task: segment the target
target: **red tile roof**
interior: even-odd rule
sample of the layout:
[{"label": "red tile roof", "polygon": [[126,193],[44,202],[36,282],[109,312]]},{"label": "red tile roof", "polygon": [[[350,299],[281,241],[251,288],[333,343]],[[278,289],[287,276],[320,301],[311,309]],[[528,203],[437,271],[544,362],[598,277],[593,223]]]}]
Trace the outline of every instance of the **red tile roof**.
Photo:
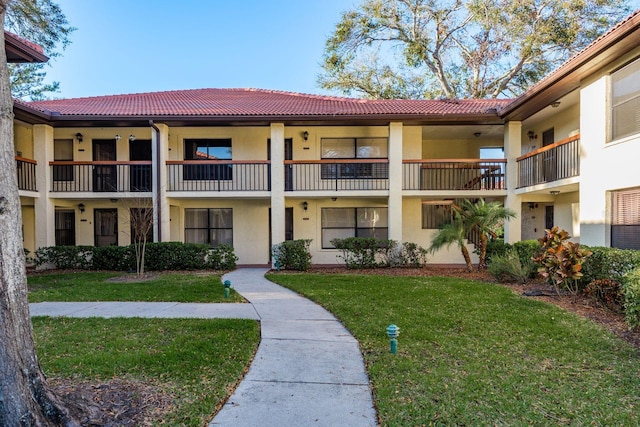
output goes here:
[{"label": "red tile roof", "polygon": [[28,103],[29,107],[50,113],[55,112],[63,116],[135,117],[158,116],[259,116],[363,116],[388,115],[417,116],[493,115],[511,101],[507,100],[370,100],[314,95],[270,90],[248,89],[196,89],[186,90],[67,99],[32,102]]},{"label": "red tile roof", "polygon": [[19,36],[8,31],[4,31],[5,41],[5,47],[8,62],[15,62],[19,63],[24,62],[45,62],[49,59],[44,53],[44,51],[42,47]]}]

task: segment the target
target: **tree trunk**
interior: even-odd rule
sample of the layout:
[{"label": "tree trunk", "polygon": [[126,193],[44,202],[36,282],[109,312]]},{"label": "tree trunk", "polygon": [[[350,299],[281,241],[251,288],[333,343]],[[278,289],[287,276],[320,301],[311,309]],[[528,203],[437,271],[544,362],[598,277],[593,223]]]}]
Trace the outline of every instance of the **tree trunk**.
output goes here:
[{"label": "tree trunk", "polygon": [[[69,414],[59,400],[48,388],[36,356],[28,304],[26,276],[21,231],[21,207],[18,193],[13,131],[13,102],[10,90],[4,36],[4,32],[0,32],[0,113],[0,313],[0,426],[68,426],[79,425]],[[0,18],[3,23],[8,0],[0,0]]]},{"label": "tree trunk", "polygon": [[463,243],[460,247],[467,266],[468,271],[472,272],[473,270],[473,266],[469,252],[467,248]]},{"label": "tree trunk", "polygon": [[478,270],[486,269],[487,268],[486,257],[488,241],[487,235],[482,231],[480,231],[480,240],[479,255],[479,259]]}]

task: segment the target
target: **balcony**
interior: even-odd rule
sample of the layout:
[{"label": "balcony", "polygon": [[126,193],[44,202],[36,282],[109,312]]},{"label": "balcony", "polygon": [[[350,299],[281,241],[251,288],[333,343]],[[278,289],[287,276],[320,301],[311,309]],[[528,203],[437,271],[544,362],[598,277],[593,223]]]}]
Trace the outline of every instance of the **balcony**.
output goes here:
[{"label": "balcony", "polygon": [[186,160],[184,161],[167,161],[168,175],[168,191],[191,191],[236,192],[270,191],[271,187],[270,176],[270,161],[240,161]]},{"label": "balcony", "polygon": [[36,169],[37,161],[29,159],[20,157],[16,157],[17,178],[18,186],[18,190],[31,191],[37,191],[36,182]]},{"label": "balcony", "polygon": [[151,161],[103,161],[89,162],[55,161],[50,163],[52,183],[51,192],[148,192],[152,191]]},{"label": "balcony", "polygon": [[547,183],[563,179],[574,177],[580,175],[580,138],[579,135],[546,146],[526,154],[517,158],[518,172],[518,188]]},{"label": "balcony", "polygon": [[403,160],[403,190],[409,190],[506,190],[506,159],[424,159],[420,160]]},{"label": "balcony", "polygon": [[285,191],[347,191],[388,190],[389,163],[387,159],[374,159],[360,160],[346,159],[342,160],[336,159],[329,160],[303,161],[285,160]]}]

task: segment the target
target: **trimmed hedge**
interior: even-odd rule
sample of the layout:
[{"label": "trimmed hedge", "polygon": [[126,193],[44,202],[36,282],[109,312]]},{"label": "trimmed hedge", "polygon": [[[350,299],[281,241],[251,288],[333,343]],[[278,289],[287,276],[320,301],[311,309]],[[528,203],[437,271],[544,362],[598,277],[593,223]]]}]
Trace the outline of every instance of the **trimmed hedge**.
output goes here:
[{"label": "trimmed hedge", "polygon": [[632,329],[640,327],[640,268],[637,268],[625,274],[622,279],[624,296],[624,305],[626,321]]},{"label": "trimmed hedge", "polygon": [[384,239],[351,237],[343,239],[334,239],[330,242],[343,253],[336,256],[345,262],[347,268],[354,269],[376,268],[383,267],[400,267],[404,266],[413,267],[422,267],[426,262],[427,251],[420,246],[414,243],[406,242],[399,246],[396,241]]},{"label": "trimmed hedge", "polygon": [[623,277],[629,272],[640,267],[640,251],[636,250],[627,250],[605,247],[591,247],[583,246],[592,252],[592,255],[583,263],[581,271],[583,275],[580,281],[583,286],[586,286],[594,280],[605,279],[612,279],[621,282]]},{"label": "trimmed hedge", "polygon": [[[146,244],[145,261],[145,271],[215,269],[220,270],[231,270],[235,268],[237,259],[231,246],[223,244],[211,249],[207,244],[187,244],[179,242],[166,242],[154,243],[150,242]],[[52,265],[59,269],[103,270],[122,271],[135,271],[136,265],[134,245],[127,246],[109,246],[103,247],[81,246],[57,246],[38,249],[35,254],[35,262],[37,266]]]}]

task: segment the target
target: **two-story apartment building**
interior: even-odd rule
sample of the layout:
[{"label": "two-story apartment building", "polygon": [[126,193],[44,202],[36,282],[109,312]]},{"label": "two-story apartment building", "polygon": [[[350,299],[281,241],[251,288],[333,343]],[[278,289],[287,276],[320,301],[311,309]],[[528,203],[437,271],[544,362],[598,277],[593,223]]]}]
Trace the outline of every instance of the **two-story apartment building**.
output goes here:
[{"label": "two-story apartment building", "polygon": [[[557,224],[585,244],[640,248],[640,175],[635,164],[640,156],[640,11],[633,14],[517,99],[504,100],[365,100],[251,89],[206,89],[82,98],[25,103],[16,101],[15,142],[23,215],[25,247],[30,250],[51,245],[125,245],[131,241],[130,209],[152,209],[154,216],[153,238],[157,241],[177,241],[232,245],[242,265],[266,265],[270,260],[270,245],[289,239],[310,239],[314,264],[336,264],[337,260],[331,241],[334,237],[375,236],[428,246],[438,227],[447,220],[450,204],[462,198],[499,200],[518,213],[518,218],[505,226],[507,241],[541,237],[544,229]],[[454,248],[430,256],[431,263],[461,263],[460,255]]]}]

